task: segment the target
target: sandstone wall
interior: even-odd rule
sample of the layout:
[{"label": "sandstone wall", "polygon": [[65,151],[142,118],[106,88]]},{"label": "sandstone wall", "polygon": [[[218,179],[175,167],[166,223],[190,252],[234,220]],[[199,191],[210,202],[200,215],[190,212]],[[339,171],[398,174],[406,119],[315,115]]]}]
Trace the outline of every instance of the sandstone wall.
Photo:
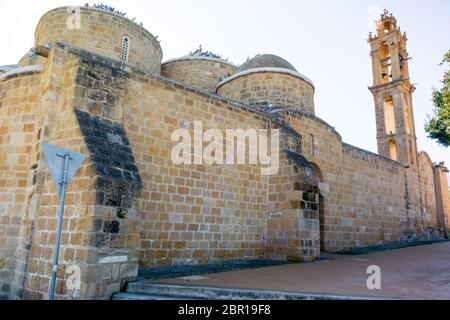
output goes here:
[{"label": "sandstone wall", "polygon": [[448,182],[447,178],[448,170],[447,168],[441,165],[434,165],[433,169],[435,182],[436,192],[437,206],[438,218],[441,224],[445,225],[445,232],[447,232],[447,236],[450,236],[450,198],[448,195]]},{"label": "sandstone wall", "polygon": [[431,192],[430,188],[426,183],[430,184],[429,171],[429,164],[425,161],[420,161],[419,157],[415,157],[419,160],[405,168],[405,189],[406,211],[405,217],[402,222],[402,229],[404,230],[402,240],[410,240],[418,238],[440,237],[438,232],[439,224],[435,224],[439,217],[428,215],[427,210],[434,210],[427,208],[427,204],[425,199],[427,190]]},{"label": "sandstone wall", "polygon": [[[61,7],[50,11],[42,17],[35,31],[35,46],[42,45],[60,40],[117,60],[120,60],[122,48],[122,40],[123,36],[128,36],[130,40],[128,64],[138,67],[150,72],[160,73],[162,56],[162,50],[156,38],[138,24],[130,20],[115,14],[92,8],[78,7]],[[67,27],[67,22],[73,14],[80,14],[80,29],[72,29]]]},{"label": "sandstone wall", "polygon": [[[148,194],[142,201],[149,210],[145,212],[141,262],[148,266],[153,265],[184,264],[242,257],[262,257],[264,253],[265,214],[267,203],[267,183],[265,178],[260,176],[258,167],[249,165],[235,166],[186,165],[174,166],[170,158],[170,150],[174,144],[170,142],[170,134],[179,127],[192,128],[193,121],[203,121],[208,128],[252,128],[265,127],[261,118],[252,117],[240,111],[233,117],[234,108],[182,89],[162,84],[151,80],[149,84],[132,91],[128,96],[132,100],[127,104],[136,108],[127,113],[126,121],[128,129],[141,123],[140,128],[131,135],[131,139],[145,140],[140,145],[145,153],[140,153],[138,148],[135,149],[137,161],[141,161],[143,167],[144,187]],[[145,127],[151,130],[146,134]],[[146,93],[140,97],[139,92]]]},{"label": "sandstone wall", "polygon": [[432,232],[432,229],[438,229],[443,226],[443,221],[439,221],[437,209],[435,180],[434,179],[433,164],[431,160],[428,155],[424,152],[420,152],[418,160],[419,162],[420,185],[422,214],[423,224],[425,228],[429,228],[430,232]]},{"label": "sandstone wall", "polygon": [[400,240],[405,230],[401,223],[405,223],[407,204],[405,200],[406,189],[405,184],[404,168],[401,164],[346,144],[343,144],[343,168],[341,176],[336,177],[339,190],[337,199],[338,212],[336,218],[340,235],[335,236],[337,247],[344,247],[365,246]]},{"label": "sandstone wall", "polygon": [[[34,127],[29,166],[30,173],[28,181],[27,197],[25,201],[26,207],[20,214],[23,218],[21,228],[22,241],[17,243],[18,251],[17,259],[18,263],[13,280],[13,290],[9,296],[13,298],[40,299],[47,297],[52,267],[52,253],[54,249],[56,236],[57,212],[59,200],[44,157],[41,148],[40,142],[48,142],[79,151],[83,151],[83,143],[72,111],[67,107],[73,90],[74,61],[63,56],[63,50],[54,50],[48,60],[41,75],[39,90],[40,96],[34,110]],[[64,271],[70,264],[76,264],[84,269],[87,253],[87,248],[80,245],[83,239],[82,224],[78,224],[80,218],[90,205],[91,193],[87,191],[93,178],[87,161],[68,189],[60,257],[61,264],[58,270],[59,278],[56,292],[58,296],[68,296],[67,289],[63,284]]]},{"label": "sandstone wall", "polygon": [[[85,63],[80,63],[79,54],[70,53],[63,47],[55,49],[55,55],[63,55],[51,63],[52,67],[63,67],[65,71],[61,80],[63,90],[55,106],[56,123],[50,131],[47,140],[51,143],[85,153],[89,157],[68,189],[61,252],[61,264],[58,276],[57,292],[58,298],[97,299],[109,298],[112,293],[119,291],[126,281],[137,276],[140,243],[139,238],[140,225],[135,208],[135,198],[140,190],[140,181],[124,128],[118,120],[114,108],[123,93],[123,86],[126,76],[119,68],[120,64],[104,58],[99,62],[93,63],[93,56],[86,54],[84,58]],[[38,219],[28,273],[29,280],[25,297],[38,298],[45,297],[48,292],[47,283],[49,274],[39,268],[39,264],[49,267],[50,259],[49,254],[54,245],[56,212],[57,204],[52,184],[48,175],[42,192]],[[79,266],[81,273],[81,287],[79,291],[69,290],[66,285],[68,274],[65,270],[71,265]],[[37,270],[31,269],[34,264],[38,264]]]},{"label": "sandstone wall", "polygon": [[[185,86],[160,76],[122,67],[121,63],[76,47],[56,44],[45,61],[40,75],[26,75],[0,82],[0,280],[2,295],[14,298],[42,299],[47,297],[52,265],[51,258],[56,236],[56,218],[59,201],[40,146],[43,141],[84,153],[89,156],[68,189],[61,247],[61,265],[58,271],[57,296],[62,299],[75,298],[90,299],[107,298],[127,281],[136,277],[139,266],[147,267],[202,263],[221,260],[264,257],[308,261],[318,258],[321,250],[335,250],[376,244],[419,236],[424,226],[436,224],[432,211],[430,165],[426,158],[419,167],[405,168],[402,164],[344,143],[333,127],[306,111],[282,111],[269,116],[259,110]],[[192,132],[194,121],[202,121],[205,129],[281,128],[281,168],[274,176],[262,176],[259,165],[175,165],[170,156],[176,142],[170,141],[174,129],[185,128]],[[70,264],[81,268],[81,291],[70,291],[66,285]],[[442,193],[449,188],[441,180],[446,176],[443,168],[434,167],[434,178]],[[448,202],[442,204],[442,215],[448,220]]]},{"label": "sandstone wall", "polygon": [[206,90],[212,93],[214,93],[219,82],[223,79],[227,77],[235,71],[236,67],[229,63],[218,59],[192,57],[185,57],[165,62],[162,66],[161,74],[165,77],[202,89]]},{"label": "sandstone wall", "polygon": [[244,72],[242,76],[237,77],[233,76],[229,79],[221,83],[217,89],[217,94],[230,99],[242,102],[246,104],[266,106],[270,103],[277,104],[282,104],[294,108],[306,111],[314,115],[314,87],[306,81],[296,76],[290,74],[278,72],[252,72],[248,73]]},{"label": "sandstone wall", "polygon": [[[90,155],[67,190],[56,294],[58,299],[97,299],[108,298],[113,292],[117,292],[125,282],[137,276],[140,241],[140,222],[136,217],[134,198],[139,192],[139,180],[133,172],[133,159],[123,126],[116,121],[112,112],[101,112],[97,117],[95,112],[102,108],[111,109],[119,99],[124,75],[111,61],[107,61],[111,68],[97,70],[92,67],[89,73],[79,64],[79,55],[71,54],[56,45],[49,57],[35,89],[29,82],[25,89],[17,82],[17,89],[27,93],[26,99],[12,92],[11,102],[7,97],[4,110],[18,119],[5,117],[5,142],[1,148],[7,148],[21,166],[10,167],[6,157],[1,161],[7,170],[0,171],[13,177],[17,186],[11,181],[7,183],[15,196],[10,195],[8,190],[2,190],[1,196],[9,201],[2,212],[0,259],[2,263],[2,289],[8,298],[47,299],[52,267],[52,253],[55,247],[57,216],[59,199],[40,145],[43,141]],[[73,274],[66,271],[72,264],[80,268],[81,284],[80,289],[69,290],[66,280]],[[9,132],[17,141],[16,152],[27,152],[29,159],[15,153],[6,141],[10,139]],[[37,105],[30,110],[28,98],[33,102],[37,91],[40,95]],[[93,88],[104,93],[104,95],[90,94]],[[32,114],[22,117],[19,111],[27,110]],[[86,56],[87,61],[91,61],[92,57]],[[98,149],[107,146],[107,151]],[[30,128],[28,121],[35,125]],[[20,202],[14,203],[14,197]],[[19,135],[16,130],[23,130]]]},{"label": "sandstone wall", "polygon": [[323,198],[320,210],[322,230],[322,249],[333,251],[352,247],[373,245],[387,241],[394,241],[399,240],[403,232],[401,222],[406,219],[405,186],[405,176],[404,169],[401,164],[343,143],[340,137],[334,129],[323,121],[308,114],[297,112],[290,114],[286,120],[303,136],[303,154],[308,160],[316,165],[322,176],[319,186],[320,193]]},{"label": "sandstone wall", "polygon": [[30,165],[35,158],[33,152],[35,141],[35,111],[40,93],[40,74],[29,74],[15,76],[0,82],[0,296],[8,296],[14,292],[13,280],[15,271],[23,267],[23,262],[19,261],[19,250],[23,248],[24,231],[21,226],[27,221],[23,214],[27,208],[30,187],[33,179],[33,169]]},{"label": "sandstone wall", "polygon": [[[286,195],[272,201],[285,203],[276,210],[289,220],[293,230],[284,230],[286,243],[276,245],[278,253],[267,249],[268,207],[270,202],[268,177],[262,176],[258,165],[219,166],[195,165],[175,166],[170,159],[170,151],[174,144],[169,138],[173,130],[180,127],[190,128],[193,120],[203,120],[208,127],[225,128],[266,128],[269,120],[246,107],[220,100],[155,76],[124,72],[117,68],[120,64],[75,48],[57,46],[43,72],[44,81],[40,89],[45,97],[36,123],[44,135],[39,139],[85,153],[90,156],[68,190],[57,291],[58,298],[106,298],[127,280],[136,276],[138,259],[142,266],[185,264],[231,259],[283,256],[290,259],[311,260],[318,256],[316,216],[287,201]],[[28,250],[24,256],[24,298],[44,299],[48,293],[48,284],[51,273],[51,254],[54,247],[58,201],[46,164],[36,143],[38,185],[32,195],[33,208],[27,213],[34,220],[23,228],[29,230]],[[281,173],[281,183],[289,182],[285,193],[301,186],[296,164],[286,158]],[[81,267],[82,285],[80,292],[69,291],[65,284],[67,267],[74,264]]]},{"label": "sandstone wall", "polygon": [[267,239],[266,244],[266,256],[274,259],[298,261],[310,261],[315,259],[320,256],[320,228],[319,205],[319,174],[307,166],[293,165],[293,161],[286,158],[281,162],[280,171],[278,175],[270,177],[269,182],[269,199],[266,235]]},{"label": "sandstone wall", "polygon": [[[150,78],[142,79],[133,77],[128,83],[126,96],[124,102],[124,121],[143,180],[144,189],[139,202],[143,220],[141,266],[148,266],[199,263],[218,260],[242,258],[266,257],[266,228],[268,209],[268,203],[272,200],[268,196],[268,178],[260,175],[260,167],[253,165],[174,165],[170,157],[171,149],[175,144],[170,141],[171,133],[178,128],[186,128],[192,130],[193,121],[203,121],[205,129],[216,128],[225,131],[226,128],[267,128],[267,120],[256,113],[243,110],[238,106],[189,90],[177,85]],[[318,251],[308,251],[304,253],[297,249],[289,253],[290,257],[301,259],[308,256],[312,259],[317,256]],[[296,219],[300,218],[301,213],[298,209],[292,216],[296,215]],[[309,240],[310,234],[303,234],[302,239]],[[306,242],[305,247],[312,244]],[[284,206],[283,210],[291,209]]]}]

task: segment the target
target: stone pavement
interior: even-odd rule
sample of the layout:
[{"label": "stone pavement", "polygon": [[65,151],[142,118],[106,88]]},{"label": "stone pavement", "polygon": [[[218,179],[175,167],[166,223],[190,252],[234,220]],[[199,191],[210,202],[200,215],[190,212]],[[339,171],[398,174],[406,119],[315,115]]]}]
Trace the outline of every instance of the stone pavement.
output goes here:
[{"label": "stone pavement", "polygon": [[[197,286],[207,286],[225,288],[245,288],[344,295],[353,296],[393,297],[405,299],[450,299],[450,242],[443,242],[434,244],[354,256],[344,255],[329,255],[332,259],[303,264],[293,264],[204,275],[205,280],[200,277],[195,277],[191,280],[175,279],[152,281],[152,283]],[[365,272],[370,265],[378,265],[381,269],[381,290],[369,290],[366,285],[367,279],[370,275]]]}]

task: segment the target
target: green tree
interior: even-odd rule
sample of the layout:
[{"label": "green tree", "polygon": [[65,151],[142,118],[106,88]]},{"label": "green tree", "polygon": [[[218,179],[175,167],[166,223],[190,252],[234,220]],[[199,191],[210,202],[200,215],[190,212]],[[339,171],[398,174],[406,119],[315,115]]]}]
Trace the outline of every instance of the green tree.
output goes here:
[{"label": "green tree", "polygon": [[[440,90],[434,89],[432,95],[432,100],[434,108],[433,111],[433,116],[428,116],[428,119],[425,125],[425,130],[428,134],[428,137],[432,139],[437,140],[439,144],[446,147],[450,147],[450,71],[448,68],[444,74],[443,86]],[[441,65],[446,64],[450,64],[450,49],[445,55]]]}]

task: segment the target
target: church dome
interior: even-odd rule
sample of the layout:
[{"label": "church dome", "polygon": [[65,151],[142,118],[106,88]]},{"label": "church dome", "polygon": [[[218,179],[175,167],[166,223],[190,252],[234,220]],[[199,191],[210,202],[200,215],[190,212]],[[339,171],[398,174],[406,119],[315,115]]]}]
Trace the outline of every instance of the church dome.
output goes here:
[{"label": "church dome", "polygon": [[283,106],[287,108],[301,109],[311,114],[314,114],[314,86],[311,80],[301,74],[286,60],[278,56],[270,54],[258,55],[242,64],[232,75],[224,79],[217,85],[216,92],[218,95],[256,107],[265,108],[271,105]]},{"label": "church dome", "polygon": [[263,55],[258,55],[242,64],[236,71],[235,73],[239,73],[248,70],[258,68],[280,68],[287,69],[292,71],[297,72],[294,66],[284,59],[278,56],[270,54],[261,54]]},{"label": "church dome", "polygon": [[201,47],[194,52],[192,52],[185,56],[169,60],[162,64],[161,74],[165,77],[181,82],[188,85],[214,93],[217,86],[221,80],[230,76],[236,70],[236,66],[221,57],[221,56],[208,51],[203,51]]}]

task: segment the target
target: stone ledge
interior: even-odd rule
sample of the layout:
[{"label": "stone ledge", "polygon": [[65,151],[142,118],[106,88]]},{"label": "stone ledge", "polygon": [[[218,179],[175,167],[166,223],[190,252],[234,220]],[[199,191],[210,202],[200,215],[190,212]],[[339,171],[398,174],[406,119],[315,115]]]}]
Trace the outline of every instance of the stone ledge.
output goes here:
[{"label": "stone ledge", "polygon": [[20,67],[20,65],[16,64],[18,65],[6,65],[0,66],[0,73],[2,73],[10,71]]},{"label": "stone ledge", "polygon": [[288,116],[292,115],[290,114],[296,115],[300,115],[302,116],[310,119],[325,126],[329,129],[334,133],[342,140],[341,135],[336,131],[335,127],[334,127],[329,124],[324,120],[309,112],[304,110],[298,109],[289,108],[285,108],[282,106],[279,107],[281,108],[267,112],[270,114],[282,113],[280,112],[287,113]]},{"label": "stone ledge", "polygon": [[[172,296],[177,297],[183,297],[186,299],[209,299],[232,300],[390,300],[401,299],[396,297],[355,296],[324,293],[296,292],[245,288],[225,288],[202,286],[193,286],[171,285],[158,284],[149,282],[136,282],[134,283],[129,283],[127,287],[127,293],[143,295],[152,295],[165,296],[170,300]],[[123,292],[118,296],[123,298]],[[115,295],[111,298],[115,301]]]},{"label": "stone ledge", "polygon": [[27,66],[15,68],[8,71],[0,74],[0,82],[20,75],[33,74],[42,72],[43,68],[41,65],[29,65],[31,66]]},{"label": "stone ledge", "polygon": [[300,79],[306,82],[313,87],[313,91],[315,88],[313,82],[307,77],[297,72],[288,69],[282,68],[269,67],[265,67],[263,68],[255,68],[236,73],[227,78],[223,80],[217,85],[216,92],[220,87],[229,82],[240,77],[251,74],[256,73],[280,73],[289,75]]},{"label": "stone ledge", "polygon": [[100,64],[128,74],[134,74],[137,76],[141,76],[154,79],[162,82],[168,85],[176,87],[180,89],[195,93],[208,98],[211,98],[216,101],[221,102],[233,107],[262,116],[268,120],[270,120],[266,113],[257,108],[252,107],[231,99],[226,98],[186,84],[157,74],[146,71],[140,68],[125,64],[118,60],[97,54],[85,49],[60,41],[56,41],[57,45],[62,48],[67,48],[69,52],[80,57],[87,63]]},{"label": "stone ledge", "polygon": [[354,151],[366,154],[368,156],[370,156],[389,163],[398,167],[406,167],[405,165],[397,161],[390,159],[378,154],[360,148],[343,142],[342,144],[342,148],[344,153],[348,153]]},{"label": "stone ledge", "polygon": [[238,67],[234,64],[225,60],[220,59],[216,58],[209,57],[193,56],[187,55],[182,57],[170,59],[166,61],[165,61],[160,65],[162,66],[170,63],[182,61],[197,60],[203,60],[213,62],[217,62],[221,63],[226,64],[232,67],[236,68]]}]

